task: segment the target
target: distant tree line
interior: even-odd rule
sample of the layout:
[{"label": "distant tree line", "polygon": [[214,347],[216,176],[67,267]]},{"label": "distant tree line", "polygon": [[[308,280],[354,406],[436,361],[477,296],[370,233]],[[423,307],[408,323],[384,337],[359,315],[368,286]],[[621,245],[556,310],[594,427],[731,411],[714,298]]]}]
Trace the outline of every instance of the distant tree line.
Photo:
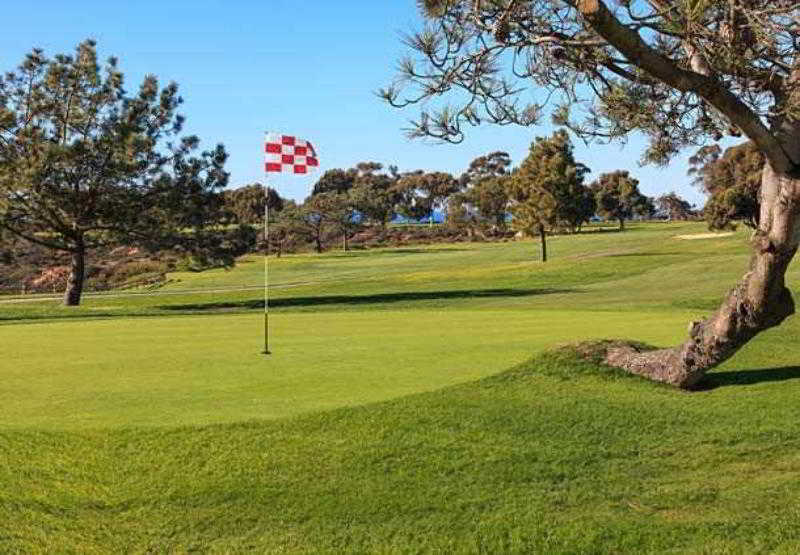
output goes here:
[{"label": "distant tree line", "polygon": [[566,131],[559,130],[549,137],[536,137],[526,158],[515,169],[507,152],[495,151],[474,159],[464,173],[457,177],[445,172],[412,171],[402,172],[395,166],[386,166],[377,162],[362,162],[351,168],[327,170],[316,182],[309,197],[301,203],[282,198],[275,191],[256,184],[225,191],[223,195],[226,224],[262,226],[267,203],[270,216],[269,249],[277,256],[307,244],[319,253],[334,240],[340,242],[343,250],[349,250],[349,240],[365,228],[384,229],[398,217],[415,222],[432,224],[435,212],[444,214],[446,227],[463,231],[469,236],[497,236],[513,233],[540,238],[542,261],[546,260],[546,238],[549,233],[576,233],[596,216],[616,223],[624,231],[625,221],[634,218],[688,219],[697,216],[691,205],[672,192],[654,200],[640,192],[638,180],[623,170],[601,174],[593,183],[584,183],[590,169],[575,159],[573,146]]}]

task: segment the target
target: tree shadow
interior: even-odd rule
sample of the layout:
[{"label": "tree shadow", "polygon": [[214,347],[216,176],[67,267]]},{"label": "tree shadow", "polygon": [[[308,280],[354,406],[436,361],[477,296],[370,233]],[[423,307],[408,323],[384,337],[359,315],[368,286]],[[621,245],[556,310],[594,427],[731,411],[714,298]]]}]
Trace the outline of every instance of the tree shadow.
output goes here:
[{"label": "tree shadow", "polygon": [[587,228],[582,228],[581,230],[574,232],[577,234],[585,234],[608,233],[620,233],[625,232],[618,227],[612,227],[610,225],[605,227],[601,226],[596,227],[592,226]]},{"label": "tree shadow", "polygon": [[[302,307],[343,304],[344,305],[384,304],[403,302],[444,300],[478,298],[510,298],[563,293],[574,293],[579,291],[574,289],[558,289],[552,288],[530,289],[516,289],[504,288],[502,289],[467,290],[386,293],[367,295],[337,295],[297,297],[270,299],[269,306],[273,308]],[[262,309],[264,305],[264,299],[252,299],[241,301],[217,302],[168,305],[163,305],[156,307],[161,310],[178,311],[194,311],[234,309]]]},{"label": "tree shadow", "polygon": [[699,391],[709,391],[722,387],[755,385],[761,383],[790,381],[788,380],[800,379],[800,366],[788,366],[784,367],[757,369],[753,370],[731,371],[714,372],[706,375],[703,380],[699,383],[695,389]]},{"label": "tree shadow", "polygon": [[324,252],[317,255],[316,258],[320,259],[331,258],[346,258],[369,257],[392,255],[419,254],[449,252],[467,252],[471,249],[438,247],[428,248],[393,248],[389,245],[384,247],[364,248],[353,248],[347,251]]},{"label": "tree shadow", "polygon": [[675,252],[636,252],[632,253],[610,254],[605,256],[611,258],[618,257],[647,257],[670,256],[687,256],[687,253]]}]

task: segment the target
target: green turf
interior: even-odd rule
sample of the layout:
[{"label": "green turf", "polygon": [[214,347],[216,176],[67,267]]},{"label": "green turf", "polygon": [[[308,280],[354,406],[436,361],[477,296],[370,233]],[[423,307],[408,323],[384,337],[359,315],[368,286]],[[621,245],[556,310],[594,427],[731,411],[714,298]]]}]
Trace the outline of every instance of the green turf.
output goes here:
[{"label": "green turf", "polygon": [[[594,337],[625,337],[665,345],[683,338],[688,320],[706,314],[747,265],[746,235],[684,242],[673,235],[705,231],[700,224],[633,226],[632,231],[553,238],[553,260],[544,266],[533,261],[534,243],[472,244],[287,257],[272,264],[275,285],[275,296],[273,356],[260,358],[258,291],[196,294],[197,287],[238,287],[259,279],[259,261],[245,262],[233,271],[175,276],[166,296],[92,299],[80,310],[68,311],[49,304],[1,305],[3,356],[0,371],[0,552],[185,552],[189,551],[626,553],[631,552],[794,553],[800,550],[800,436],[796,424],[800,415],[800,326],[795,319],[760,336],[708,378],[705,391],[688,394],[543,350],[563,341]],[[798,264],[789,269],[789,285],[797,284]]]},{"label": "green turf", "polygon": [[[113,426],[205,424],[277,417],[377,401],[421,391],[427,391],[497,373],[558,342],[609,335],[621,337],[635,336],[664,345],[678,340],[689,314],[601,313],[522,311],[399,311],[281,314],[273,318],[271,356],[263,357],[257,332],[262,322],[258,316],[239,315],[46,323],[3,327],[3,337],[15,346],[2,363],[3,382],[0,386],[0,427],[36,427],[70,429]],[[648,330],[640,330],[642,320],[655,317],[661,324]]]}]

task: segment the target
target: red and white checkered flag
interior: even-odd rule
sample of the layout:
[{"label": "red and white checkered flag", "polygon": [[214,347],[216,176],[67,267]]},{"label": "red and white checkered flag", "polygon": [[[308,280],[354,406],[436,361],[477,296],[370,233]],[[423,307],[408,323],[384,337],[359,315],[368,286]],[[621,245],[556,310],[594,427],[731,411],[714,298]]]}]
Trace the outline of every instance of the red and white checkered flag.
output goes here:
[{"label": "red and white checkered flag", "polygon": [[291,172],[295,174],[306,174],[318,166],[318,160],[316,152],[310,142],[298,139],[296,137],[271,133],[267,133],[265,143],[265,172]]}]

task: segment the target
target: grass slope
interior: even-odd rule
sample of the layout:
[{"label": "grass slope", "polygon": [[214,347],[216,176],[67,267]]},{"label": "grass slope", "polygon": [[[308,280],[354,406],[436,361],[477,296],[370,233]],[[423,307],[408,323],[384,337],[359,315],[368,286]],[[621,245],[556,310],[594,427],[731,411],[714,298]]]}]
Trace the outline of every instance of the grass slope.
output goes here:
[{"label": "grass slope", "polygon": [[[244,286],[259,275],[256,261],[231,271],[181,276],[165,297],[94,298],[78,311],[66,311],[49,302],[0,305],[4,354],[0,371],[0,552],[235,551],[661,552],[792,553],[800,551],[800,469],[798,324],[795,319],[760,336],[709,377],[706,391],[689,394],[616,373],[563,352],[542,352],[562,340],[616,336],[668,345],[684,336],[686,322],[707,312],[742,271],[748,258],[743,235],[684,242],[672,236],[703,231],[700,225],[641,225],[623,234],[603,233],[553,239],[554,260],[544,266],[531,261],[532,243],[472,245],[291,257],[275,262],[276,283],[296,285],[275,289],[275,356],[268,361],[258,356],[258,292],[193,293],[203,279],[212,288]],[[788,273],[791,286],[799,271],[796,263]]]},{"label": "grass slope", "polygon": [[800,492],[800,438],[796,430],[800,381],[772,383],[787,376],[771,372],[762,383],[743,384],[740,374],[719,374],[715,390],[690,395],[610,372],[564,355],[547,355],[481,381],[382,403],[275,421],[169,429],[142,429],[78,433],[0,432],[5,464],[0,467],[0,551],[287,551],[608,552],[796,552],[800,547],[800,516],[796,499]]}]

